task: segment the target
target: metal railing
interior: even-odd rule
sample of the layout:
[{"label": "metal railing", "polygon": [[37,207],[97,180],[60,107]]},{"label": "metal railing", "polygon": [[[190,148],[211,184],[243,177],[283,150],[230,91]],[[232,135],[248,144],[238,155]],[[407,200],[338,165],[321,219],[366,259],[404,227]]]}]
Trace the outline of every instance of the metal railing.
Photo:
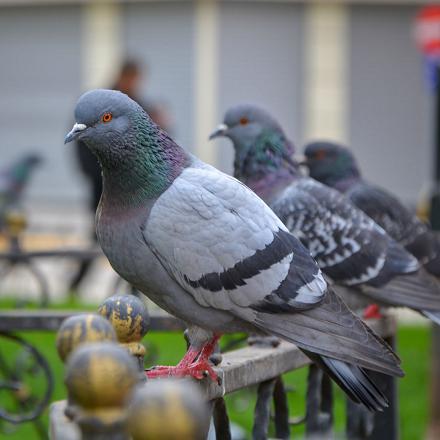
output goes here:
[{"label": "metal railing", "polygon": [[[265,345],[263,338],[259,343],[223,353],[221,363],[215,370],[222,379],[220,386],[207,378],[199,383],[207,402],[210,402],[217,439],[230,439],[229,416],[224,396],[237,391],[257,386],[252,439],[267,439],[270,423],[274,422],[275,438],[290,439],[290,424],[305,423],[306,438],[322,439],[333,438],[333,397],[331,381],[295,346],[283,341],[275,346],[271,341]],[[358,405],[348,401],[346,419],[346,436],[350,439],[359,439],[392,440],[398,438],[398,417],[395,379],[381,374],[374,374],[374,380],[387,396],[391,406],[382,413],[371,414]],[[305,367],[309,367],[306,398],[306,414],[301,418],[293,420],[289,415],[289,408],[287,394],[282,377],[285,373]],[[60,417],[67,403],[59,401],[52,409],[51,423],[53,440],[68,438],[81,438],[74,422],[64,422]],[[370,326],[393,346],[396,324],[393,316],[385,316],[381,319],[369,322]],[[152,315],[149,331],[168,329],[174,331],[183,329],[182,324],[174,318],[164,315]],[[29,316],[21,323],[21,328],[31,329],[31,324],[35,317]],[[45,324],[52,327],[55,322],[60,322],[64,314],[56,313],[51,324]],[[5,315],[3,312],[0,316],[0,323]],[[67,432],[74,437],[67,437]]]}]

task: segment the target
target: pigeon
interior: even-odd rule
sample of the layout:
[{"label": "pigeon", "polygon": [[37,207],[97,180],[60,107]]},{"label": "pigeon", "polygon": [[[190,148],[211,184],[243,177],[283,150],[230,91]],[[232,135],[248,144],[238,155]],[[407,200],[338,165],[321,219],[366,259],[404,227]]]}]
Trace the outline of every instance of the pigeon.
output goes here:
[{"label": "pigeon", "polygon": [[342,145],[325,141],[309,143],[305,149],[305,165],[309,168],[311,177],[346,194],[353,204],[363,211],[377,223],[395,240],[401,244],[422,263],[427,271],[436,277],[440,277],[440,240],[427,225],[418,219],[416,215],[411,212],[393,195],[387,191],[363,179],[356,160],[351,151]]},{"label": "pigeon", "polygon": [[351,288],[338,291],[354,310],[368,304],[373,305],[364,316],[375,317],[378,307],[371,303],[371,299],[380,304],[392,306],[407,306],[420,312],[440,325],[440,289],[428,275],[420,272],[418,261],[384,231],[379,225],[357,208],[341,193],[322,184],[310,177],[302,175],[299,165],[292,158],[294,147],[276,120],[264,110],[254,105],[237,105],[226,111],[223,123],[210,135],[211,139],[221,136],[229,137],[235,149],[234,175],[259,195],[269,205],[288,228],[308,249],[322,270],[334,283]]},{"label": "pigeon", "polygon": [[36,166],[42,162],[42,158],[38,155],[34,153],[27,153],[4,169],[0,171],[0,214],[3,223],[5,213],[20,202],[23,192]]},{"label": "pigeon", "polygon": [[116,272],[163,309],[188,324],[189,348],[177,366],[159,366],[146,372],[148,378],[168,376],[190,376],[200,379],[206,374],[213,380],[219,380],[208,360],[223,333],[250,332],[273,335],[293,343],[330,375],[353,400],[373,411],[387,407],[386,398],[368,376],[367,371],[372,370],[395,376],[403,376],[398,355],[358,317],[352,313],[327,284],[318,266],[304,246],[292,235],[269,207],[253,192],[239,181],[196,158],[174,142],[167,133],[157,126],[139,105],[121,92],[100,89],[87,92],[80,97],[75,109],[75,124],[65,139],[65,143],[78,139],[86,144],[97,157],[103,172],[103,191],[96,218],[97,235],[100,245]]}]

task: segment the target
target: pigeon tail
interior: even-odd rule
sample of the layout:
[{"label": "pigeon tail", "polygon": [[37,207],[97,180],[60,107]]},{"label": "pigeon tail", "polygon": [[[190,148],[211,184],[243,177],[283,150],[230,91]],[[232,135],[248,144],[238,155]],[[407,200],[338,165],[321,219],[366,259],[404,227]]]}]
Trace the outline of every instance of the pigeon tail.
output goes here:
[{"label": "pigeon tail", "polygon": [[372,331],[358,316],[354,315],[337,295],[330,288],[319,307],[305,311],[291,313],[269,313],[257,312],[254,322],[252,323],[263,331],[295,344],[304,351],[328,358],[336,359],[342,362],[356,366],[394,376],[403,376],[403,372],[399,366],[400,360],[387,343]]},{"label": "pigeon tail", "polygon": [[440,312],[438,312],[427,310],[423,310],[422,309],[421,314],[426,317],[432,321],[436,324],[440,326]]},{"label": "pigeon tail", "polygon": [[341,361],[323,356],[318,356],[307,353],[342,389],[348,396],[352,400],[356,403],[362,404],[370,411],[381,411],[389,406],[388,400],[369,377],[364,369]]},{"label": "pigeon tail", "polygon": [[365,285],[359,287],[364,293],[374,300],[388,305],[400,307],[405,306],[414,309],[418,311],[423,310],[440,311],[440,288],[438,283],[421,268],[417,273],[397,276],[381,287],[376,287]]}]

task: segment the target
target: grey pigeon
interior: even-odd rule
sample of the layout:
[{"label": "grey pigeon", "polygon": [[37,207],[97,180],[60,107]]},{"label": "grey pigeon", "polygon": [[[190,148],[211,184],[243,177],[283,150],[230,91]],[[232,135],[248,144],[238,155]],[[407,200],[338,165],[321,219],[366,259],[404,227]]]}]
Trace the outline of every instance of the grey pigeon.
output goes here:
[{"label": "grey pigeon", "polygon": [[440,242],[438,237],[430,230],[429,226],[418,219],[416,215],[411,212],[393,195],[384,189],[370,183],[363,178],[355,158],[351,151],[344,146],[331,142],[321,141],[308,144],[305,149],[306,164],[309,168],[311,177],[346,194],[352,202],[385,229],[389,235],[401,244],[423,264],[426,270],[435,276],[440,278]]},{"label": "grey pigeon", "polygon": [[266,201],[287,227],[308,249],[326,275],[340,285],[354,287],[350,292],[363,292],[362,299],[367,296],[377,302],[393,306],[406,306],[414,309],[440,324],[440,289],[428,275],[420,272],[418,261],[371,219],[337,191],[301,174],[298,164],[291,159],[294,149],[293,144],[288,140],[279,124],[264,110],[252,105],[238,105],[227,111],[222,125],[210,137],[226,136],[231,139],[235,150],[234,175],[247,185]]},{"label": "grey pigeon", "polygon": [[20,203],[23,192],[36,166],[40,164],[42,160],[40,156],[34,153],[27,153],[0,171],[0,214],[2,222],[5,212]]},{"label": "grey pigeon", "polygon": [[327,285],[317,265],[308,252],[261,199],[237,180],[204,163],[184,150],[156,125],[139,105],[121,92],[107,90],[95,90],[82,95],[75,108],[76,123],[65,139],[66,143],[76,139],[83,141],[96,155],[102,167],[104,186],[96,220],[98,239],[113,268],[131,284],[165,310],[185,321],[189,325],[190,346],[184,358],[176,367],[158,367],[147,372],[147,377],[191,375],[200,379],[206,370],[213,380],[218,379],[208,361],[220,334],[232,332],[258,332],[275,335],[295,344],[328,373],[355,402],[360,402],[372,410],[379,410],[387,405],[386,399],[366,374],[365,370],[373,370],[396,376],[402,376],[398,358],[385,343],[351,312]]}]

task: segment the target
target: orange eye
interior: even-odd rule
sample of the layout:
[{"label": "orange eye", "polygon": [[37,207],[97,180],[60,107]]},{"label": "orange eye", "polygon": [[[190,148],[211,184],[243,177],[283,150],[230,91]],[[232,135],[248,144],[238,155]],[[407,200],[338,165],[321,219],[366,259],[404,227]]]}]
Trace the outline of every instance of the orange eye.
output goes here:
[{"label": "orange eye", "polygon": [[324,159],[326,156],[326,151],[324,150],[318,150],[315,154],[315,159],[320,160]]},{"label": "orange eye", "polygon": [[248,118],[244,117],[242,117],[239,122],[240,122],[241,125],[247,125],[249,122]]},{"label": "orange eye", "polygon": [[101,119],[103,121],[101,122],[107,123],[111,121],[112,119],[112,114],[108,112],[104,114]]}]

